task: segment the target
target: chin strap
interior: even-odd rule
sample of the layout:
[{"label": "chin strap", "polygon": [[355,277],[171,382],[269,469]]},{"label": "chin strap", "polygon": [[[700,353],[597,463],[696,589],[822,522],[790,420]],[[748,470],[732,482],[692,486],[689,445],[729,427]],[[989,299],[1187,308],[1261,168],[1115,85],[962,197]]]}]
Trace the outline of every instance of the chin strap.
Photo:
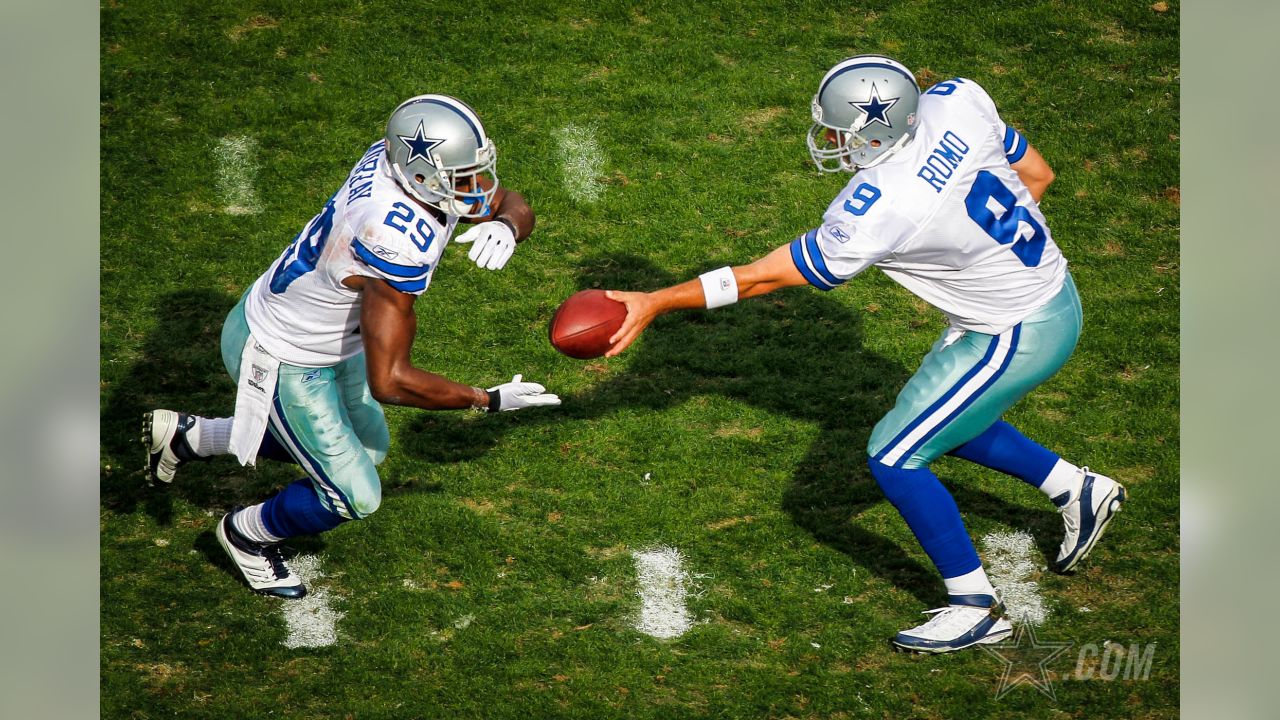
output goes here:
[{"label": "chin strap", "polygon": [[[391,168],[395,178],[402,188],[416,199],[449,215],[466,218],[478,218],[487,215],[491,208],[489,201],[498,187],[497,179],[494,175],[494,185],[490,192],[480,193],[475,193],[475,199],[470,202],[463,201],[454,196],[444,194],[434,190],[432,194],[439,196],[434,199],[424,196],[413,184],[409,183],[400,167],[392,163]],[[477,203],[482,203],[480,211],[473,211],[472,206]]]}]

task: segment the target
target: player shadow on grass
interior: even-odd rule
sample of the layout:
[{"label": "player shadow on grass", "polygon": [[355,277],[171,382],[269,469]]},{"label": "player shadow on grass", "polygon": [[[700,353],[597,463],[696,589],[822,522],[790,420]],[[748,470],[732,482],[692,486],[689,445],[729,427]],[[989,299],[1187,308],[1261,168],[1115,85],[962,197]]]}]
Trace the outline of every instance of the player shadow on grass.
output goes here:
[{"label": "player shadow on grass", "polygon": [[[924,605],[938,605],[944,598],[941,582],[920,549],[909,555],[894,539],[858,526],[857,516],[885,500],[866,464],[866,443],[876,421],[892,407],[896,394],[914,370],[869,351],[864,346],[862,317],[827,294],[798,287],[712,313],[694,311],[661,317],[627,353],[627,369],[582,395],[564,397],[561,409],[517,418],[498,417],[464,425],[456,418],[422,416],[401,429],[399,447],[424,461],[436,463],[472,459],[498,444],[506,429],[515,425],[588,421],[624,409],[643,407],[658,411],[680,405],[693,396],[718,395],[819,426],[821,430],[783,493],[783,509],[818,540],[849,556],[853,563],[915,596]],[[577,283],[580,288],[654,289],[680,280],[637,256],[614,256],[584,260]],[[1048,510],[1039,517],[997,495],[943,478],[962,510],[1019,527],[1034,527],[1050,553],[1058,516]]]},{"label": "player shadow on grass", "polygon": [[[234,506],[256,503],[303,474],[296,465],[263,460],[254,468],[244,468],[228,456],[207,463],[184,463],[173,484],[150,486],[144,471],[145,453],[140,438],[142,413],[159,407],[212,416],[226,416],[233,412],[236,388],[223,367],[220,348],[221,328],[238,297],[208,289],[187,289],[168,294],[156,300],[157,325],[147,337],[140,354],[127,372],[104,388],[100,420],[102,462],[112,469],[101,474],[100,504],[124,515],[140,508],[162,526],[174,524],[175,502],[180,500],[212,513],[199,521],[208,527],[195,538],[192,548],[240,583],[240,575],[216,540],[213,527],[222,513]],[[297,552],[316,553],[324,549],[325,541],[317,537],[290,538],[288,545]]]},{"label": "player shadow on grass", "polygon": [[158,407],[209,416],[227,416],[233,412],[236,388],[226,371],[221,358],[220,339],[223,323],[239,297],[209,289],[188,289],[166,294],[155,301],[157,324],[147,337],[139,355],[124,375],[104,387],[100,420],[102,462],[112,470],[101,473],[101,505],[120,513],[131,513],[140,508],[162,525],[172,524],[176,499],[214,512],[210,527],[226,508],[255,503],[301,475],[299,467],[265,460],[253,468],[242,467],[228,456],[205,463],[186,463],[181,468],[174,483],[149,487],[144,469],[146,454],[140,439],[142,414]]},{"label": "player shadow on grass", "polygon": [[[493,416],[474,423],[455,413],[421,413],[397,429],[400,451],[425,462],[446,463],[475,459],[490,451],[518,452],[518,448],[499,448],[506,431],[516,425],[586,421],[626,408],[668,409],[698,395],[717,394],[818,425],[822,432],[799,465],[783,497],[783,507],[801,527],[869,571],[929,603],[940,599],[941,589],[933,570],[883,535],[857,527],[855,517],[884,499],[865,465],[865,446],[872,425],[889,407],[911,370],[864,349],[861,317],[828,295],[797,288],[714,313],[691,312],[660,318],[629,355],[628,369],[581,396],[568,397],[557,411]],[[175,499],[213,512],[209,526],[222,510],[259,501],[299,476],[298,466],[268,461],[244,469],[228,458],[184,465],[173,485],[149,488],[142,467],[146,456],[139,440],[142,413],[160,406],[212,416],[228,416],[234,405],[235,387],[223,368],[220,351],[221,326],[237,297],[206,289],[176,291],[157,300],[157,323],[128,372],[104,386],[101,419],[102,464],[101,504],[121,514],[142,509],[162,526],[173,523]],[[1053,553],[1058,517],[1049,511],[1038,515],[982,490],[947,482],[962,510],[1033,530],[1046,555]],[[655,288],[678,280],[639,257],[617,256],[587,261],[579,277],[579,287]],[[384,495],[441,491],[439,484],[403,484],[384,476]],[[229,568],[210,531],[200,535],[195,546],[216,564]],[[317,551],[324,541],[304,538],[292,543],[301,550]]]}]

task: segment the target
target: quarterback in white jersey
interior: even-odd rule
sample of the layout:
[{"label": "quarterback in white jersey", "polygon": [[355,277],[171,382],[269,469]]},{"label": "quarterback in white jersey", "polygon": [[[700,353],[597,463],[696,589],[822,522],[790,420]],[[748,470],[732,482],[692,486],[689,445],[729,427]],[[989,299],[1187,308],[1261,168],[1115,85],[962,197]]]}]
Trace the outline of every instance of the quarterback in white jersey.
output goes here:
[{"label": "quarterback in white jersey", "polygon": [[1026,142],[1001,121],[989,96],[973,81],[957,79],[936,85],[920,97],[914,139],[889,161],[861,170],[829,206],[815,235],[798,246],[800,269],[815,286],[829,290],[872,265],[946,314],[956,328],[998,334],[1043,306],[1061,290],[1067,266],[1029,189],[1009,163],[1013,151],[1005,151],[1006,140],[1018,139],[1025,153]]},{"label": "quarterback in white jersey", "polygon": [[228,372],[239,383],[233,418],[205,418],[164,409],[146,413],[143,434],[152,479],[169,483],[182,462],[233,453],[245,465],[263,457],[299,464],[306,476],[259,504],[227,513],[216,526],[217,538],[254,591],[285,598],[302,598],[307,590],[282,557],[277,544],[288,536],[325,532],[346,521],[365,518],[379,507],[382,492],[376,468],[388,451],[389,435],[380,402],[432,409],[482,408],[491,412],[559,404],[559,398],[519,376],[485,390],[418,369],[409,360],[416,329],[415,299],[427,289],[459,220],[476,225],[456,241],[471,244],[470,259],[489,271],[502,268],[534,226],[534,214],[521,195],[498,186],[495,148],[472,109],[453,97],[423,94],[405,101],[391,114],[383,138],[369,146],[340,187],[233,309],[222,330],[222,353]]},{"label": "quarterback in white jersey", "polygon": [[697,279],[651,293],[609,292],[629,308],[609,355],[618,355],[660,314],[680,309],[715,308],[781,288],[807,284],[830,291],[872,265],[944,313],[951,322],[871,434],[867,449],[870,472],[910,527],[944,579],[950,601],[927,622],[897,634],[892,643],[904,649],[936,654],[1000,641],[1012,631],[951,496],[928,466],[941,455],[953,455],[1011,475],[1042,490],[1064,516],[1065,535],[1053,568],[1067,574],[1089,554],[1125,498],[1125,489],[1111,478],[1071,464],[1023,435],[1000,416],[1012,405],[1059,370],[1075,348],[1083,322],[1079,300],[1066,263],[1039,208],[1040,197],[1055,177],[1048,164],[1017,130],[1002,121],[991,98],[975,81],[959,78],[941,82],[922,94],[911,72],[897,61],[880,55],[860,55],[840,62],[825,75],[811,104],[814,121],[807,138],[810,154],[820,171],[856,173],[826,210],[820,225],[753,263],[710,271]]}]

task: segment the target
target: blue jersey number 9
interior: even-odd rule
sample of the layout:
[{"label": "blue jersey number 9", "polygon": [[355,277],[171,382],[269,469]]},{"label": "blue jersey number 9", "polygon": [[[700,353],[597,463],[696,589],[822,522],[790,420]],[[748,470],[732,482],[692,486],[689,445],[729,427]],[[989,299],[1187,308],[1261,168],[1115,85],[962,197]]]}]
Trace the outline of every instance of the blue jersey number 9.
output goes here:
[{"label": "blue jersey number 9", "polygon": [[855,216],[863,216],[881,196],[881,191],[876,187],[867,183],[862,183],[856,187],[844,204],[844,209]]},{"label": "blue jersey number 9", "polygon": [[314,270],[332,228],[335,210],[332,198],[317,215],[313,218],[290,246],[286,250],[282,259],[278,264],[270,280],[270,288],[273,293],[278,294],[284,293],[292,282],[308,272]]},{"label": "blue jersey number 9", "polygon": [[[1000,245],[1011,245],[1011,250],[1026,267],[1035,267],[1039,264],[1047,236],[1046,232],[1025,207],[1017,205],[1016,195],[993,174],[985,170],[979,172],[965,200],[968,215],[991,237]],[[999,213],[992,209],[992,201],[1001,208]]]},{"label": "blue jersey number 9", "polygon": [[938,83],[926,92],[926,94],[944,96],[954,93],[960,83],[965,82],[960,78],[956,78],[948,81]]}]

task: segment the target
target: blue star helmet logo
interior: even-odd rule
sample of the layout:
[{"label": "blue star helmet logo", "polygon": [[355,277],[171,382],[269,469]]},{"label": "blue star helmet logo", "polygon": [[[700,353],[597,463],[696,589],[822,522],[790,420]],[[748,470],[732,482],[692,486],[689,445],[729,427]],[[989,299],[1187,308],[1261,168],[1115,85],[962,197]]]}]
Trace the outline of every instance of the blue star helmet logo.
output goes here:
[{"label": "blue star helmet logo", "polygon": [[869,98],[864,102],[858,102],[850,101],[849,104],[865,112],[867,116],[862,127],[867,127],[873,123],[877,122],[889,128],[893,128],[892,124],[888,119],[886,113],[899,102],[901,98],[890,98],[882,100],[874,83],[873,82]]},{"label": "blue star helmet logo", "polygon": [[416,159],[421,158],[430,165],[435,166],[430,154],[432,150],[444,142],[444,140],[426,137],[425,132],[424,122],[420,121],[414,135],[410,136],[397,135],[398,139],[408,148],[410,152],[405,164],[410,164]]}]

